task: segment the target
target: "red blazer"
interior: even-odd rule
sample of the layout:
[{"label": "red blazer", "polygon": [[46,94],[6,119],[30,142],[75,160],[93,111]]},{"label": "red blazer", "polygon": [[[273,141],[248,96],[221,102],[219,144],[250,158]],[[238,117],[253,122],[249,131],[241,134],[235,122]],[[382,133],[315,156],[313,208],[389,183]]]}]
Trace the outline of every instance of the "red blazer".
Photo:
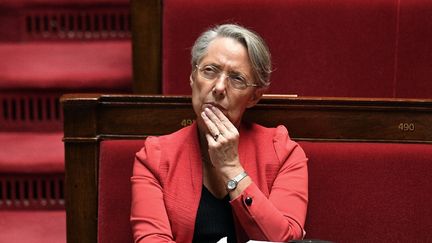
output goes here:
[{"label": "red blazer", "polygon": [[[256,240],[285,241],[304,237],[303,230],[306,214],[308,198],[307,158],[299,145],[291,140],[285,127],[267,128],[254,124],[242,124],[240,129],[239,156],[241,163],[251,178],[253,182],[241,195],[231,201],[236,227],[238,242],[245,242],[250,239]],[[158,137],[148,137],[143,148],[136,155],[132,179],[132,190],[131,221],[135,242],[178,242],[182,243],[191,242],[193,238],[195,220],[202,190],[202,163],[199,144],[197,124],[195,123],[172,134]],[[244,202],[247,197],[252,198],[252,204]]]}]

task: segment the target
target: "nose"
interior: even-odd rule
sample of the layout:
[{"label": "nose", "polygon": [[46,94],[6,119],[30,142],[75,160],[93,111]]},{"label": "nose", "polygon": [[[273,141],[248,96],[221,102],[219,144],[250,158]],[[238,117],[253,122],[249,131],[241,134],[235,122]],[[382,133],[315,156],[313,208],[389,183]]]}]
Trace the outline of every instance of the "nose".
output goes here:
[{"label": "nose", "polygon": [[215,80],[214,86],[212,92],[216,97],[223,97],[225,94],[227,86],[226,87],[227,83],[226,82],[227,78],[226,74],[222,72],[220,76]]}]

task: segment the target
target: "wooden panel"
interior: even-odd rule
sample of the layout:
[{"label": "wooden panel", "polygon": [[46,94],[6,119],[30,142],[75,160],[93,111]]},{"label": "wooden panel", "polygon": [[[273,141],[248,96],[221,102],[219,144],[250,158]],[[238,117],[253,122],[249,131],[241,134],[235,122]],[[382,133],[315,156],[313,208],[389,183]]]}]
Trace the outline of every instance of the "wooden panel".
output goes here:
[{"label": "wooden panel", "polygon": [[93,243],[97,242],[97,208],[98,194],[97,190],[98,186],[97,179],[98,181],[97,173],[99,144],[95,142],[82,143],[84,142],[65,142],[66,149],[65,153],[66,159],[65,172],[65,189],[66,207],[67,243]]},{"label": "wooden panel", "polygon": [[134,93],[147,94],[160,94],[162,89],[161,86],[162,79],[161,75],[162,71],[162,0],[131,0],[131,12],[133,59],[133,67]]},{"label": "wooden panel", "polygon": [[97,136],[97,104],[98,100],[97,95],[82,95],[79,97],[75,97],[73,102],[62,102],[64,112],[64,128],[65,136],[71,139],[64,139],[65,145],[65,190],[67,225],[67,243],[92,243],[97,242],[97,201],[98,197],[97,188],[97,173],[99,146]]},{"label": "wooden panel", "polygon": [[[148,135],[166,134],[175,131],[192,122],[195,116],[192,109],[190,97],[181,96],[108,95],[88,94],[70,94],[62,97],[61,101],[63,106],[65,119],[64,124],[66,155],[66,189],[67,235],[68,243],[77,242],[84,243],[97,242],[97,212],[98,164],[99,142],[104,139],[127,139],[142,138]],[[299,98],[272,95],[264,97],[257,106],[247,111],[244,119],[268,126],[283,124],[288,127],[290,134],[295,140],[392,142],[407,143],[432,143],[432,100],[363,99],[339,98]]]},{"label": "wooden panel", "polygon": [[[282,124],[288,127],[290,134],[294,139],[302,140],[376,141],[399,142],[432,142],[432,100],[363,99],[341,98],[298,98],[283,96],[265,96],[258,105],[246,112],[245,120],[253,121],[266,126],[274,126]],[[100,95],[102,96],[86,97],[89,103],[96,102],[97,108],[95,133],[93,137],[126,137],[132,138],[139,136],[165,134],[177,130],[194,119],[195,116],[191,107],[190,97],[184,96],[178,96]],[[82,104],[86,101],[82,97],[78,100],[71,96],[65,96],[62,101],[65,107],[74,107],[73,103]],[[72,136],[77,137],[78,133],[68,134],[68,129],[65,129],[66,137]],[[89,133],[82,132],[78,137],[89,137]],[[85,112],[85,109],[79,108],[79,113]]]}]

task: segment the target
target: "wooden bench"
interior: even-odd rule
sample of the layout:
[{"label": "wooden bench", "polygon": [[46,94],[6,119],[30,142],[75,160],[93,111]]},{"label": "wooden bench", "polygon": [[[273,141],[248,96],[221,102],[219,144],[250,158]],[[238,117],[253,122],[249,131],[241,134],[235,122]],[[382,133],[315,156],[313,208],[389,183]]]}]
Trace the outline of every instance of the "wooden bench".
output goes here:
[{"label": "wooden bench", "polygon": [[[258,105],[246,112],[245,119],[269,126],[282,124],[287,127],[292,138],[300,142],[309,158],[310,200],[306,224],[307,238],[318,238],[337,242],[404,241],[432,241],[429,231],[432,226],[432,199],[429,195],[432,188],[432,163],[432,100],[348,99],[324,98],[296,98],[284,96],[265,96]],[[70,94],[62,97],[65,121],[66,181],[67,242],[132,242],[129,220],[130,177],[134,154],[143,144],[145,136],[171,133],[192,122],[194,117],[189,96],[163,96]]]}]

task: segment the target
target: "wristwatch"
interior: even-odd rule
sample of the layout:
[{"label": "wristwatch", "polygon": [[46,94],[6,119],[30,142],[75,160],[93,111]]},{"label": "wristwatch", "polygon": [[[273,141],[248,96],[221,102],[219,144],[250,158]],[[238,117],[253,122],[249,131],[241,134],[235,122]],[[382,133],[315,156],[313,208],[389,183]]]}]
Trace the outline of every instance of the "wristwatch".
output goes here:
[{"label": "wristwatch", "polygon": [[232,191],[232,190],[236,189],[237,186],[239,182],[247,176],[248,176],[246,172],[244,170],[243,172],[236,176],[232,179],[227,182],[226,188],[228,192]]}]

